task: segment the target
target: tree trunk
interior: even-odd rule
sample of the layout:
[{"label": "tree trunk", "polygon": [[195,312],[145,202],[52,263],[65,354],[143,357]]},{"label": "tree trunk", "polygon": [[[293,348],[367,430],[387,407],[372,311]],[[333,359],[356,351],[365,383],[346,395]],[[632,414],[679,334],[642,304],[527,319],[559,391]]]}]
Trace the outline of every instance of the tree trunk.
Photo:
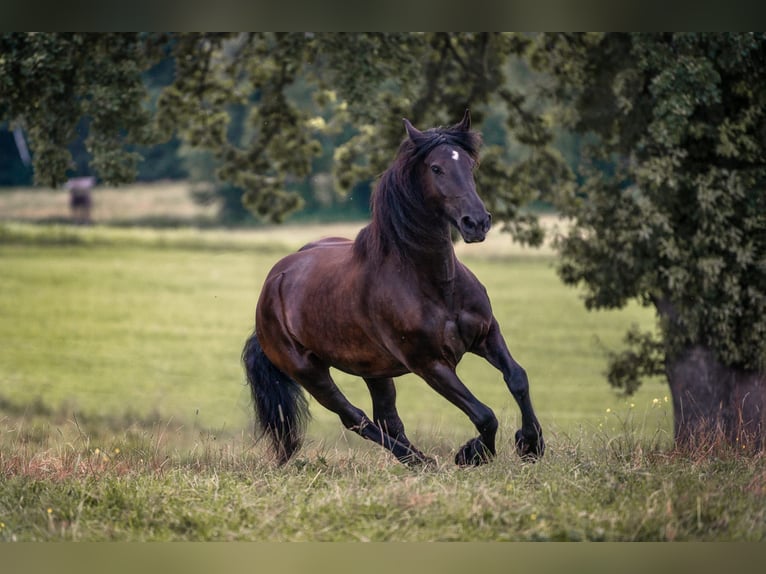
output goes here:
[{"label": "tree trunk", "polygon": [[707,449],[722,443],[743,450],[763,449],[766,438],[766,374],[736,370],[719,362],[711,350],[701,346],[688,348],[676,357],[667,359],[666,370],[673,399],[675,440],[678,447],[684,449]]}]

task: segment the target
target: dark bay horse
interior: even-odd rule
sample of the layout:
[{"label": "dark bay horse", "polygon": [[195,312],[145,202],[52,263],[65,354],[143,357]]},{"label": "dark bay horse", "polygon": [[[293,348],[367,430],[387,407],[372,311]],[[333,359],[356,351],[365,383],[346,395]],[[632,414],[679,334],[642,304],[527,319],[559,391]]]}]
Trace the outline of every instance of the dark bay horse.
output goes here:
[{"label": "dark bay horse", "polygon": [[[276,263],[265,281],[256,309],[256,326],[242,353],[259,426],[270,439],[281,465],[300,447],[309,411],[302,387],[323,406],[338,415],[344,426],[389,450],[400,461],[407,464],[431,463],[430,459],[409,442],[396,408],[396,392],[393,378],[411,372],[420,376],[437,392],[463,411],[480,433],[460,448],[454,460],[459,466],[487,463],[496,453],[495,439],[498,422],[492,410],[477,399],[456,376],[456,366],[466,351],[477,354],[499,369],[522,414],[522,427],[515,435],[516,450],[523,459],[535,459],[545,452],[542,431],[532,407],[526,373],[511,356],[494,317],[485,288],[469,270],[456,259],[449,226],[455,226],[467,243],[483,241],[492,221],[476,191],[472,172],[477,164],[481,135],[470,130],[470,113],[456,126],[419,131],[404,119],[407,134],[391,167],[383,174],[373,194],[371,223],[361,230],[354,241],[334,237],[314,242]],[[348,401],[330,377],[330,366],[365,379],[374,404],[372,419]]]}]

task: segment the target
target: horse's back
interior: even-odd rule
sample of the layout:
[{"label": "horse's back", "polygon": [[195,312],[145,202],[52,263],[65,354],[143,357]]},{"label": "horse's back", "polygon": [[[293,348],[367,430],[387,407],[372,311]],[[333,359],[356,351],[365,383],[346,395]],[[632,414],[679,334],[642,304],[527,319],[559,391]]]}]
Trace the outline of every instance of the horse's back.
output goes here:
[{"label": "horse's back", "polygon": [[320,247],[349,247],[353,243],[351,239],[340,237],[326,237],[309,243],[300,248],[298,252],[301,252]]},{"label": "horse's back", "polygon": [[375,313],[370,307],[370,294],[380,282],[371,279],[369,268],[359,264],[353,253],[353,242],[340,238],[327,238],[308,244],[301,249],[277,262],[267,278],[259,298],[256,315],[256,326],[265,334],[264,348],[268,354],[276,340],[282,340],[282,345],[310,353],[331,365],[351,373],[366,376],[388,376],[401,374],[406,371],[397,359],[389,355],[379,337],[379,327],[374,324]]}]

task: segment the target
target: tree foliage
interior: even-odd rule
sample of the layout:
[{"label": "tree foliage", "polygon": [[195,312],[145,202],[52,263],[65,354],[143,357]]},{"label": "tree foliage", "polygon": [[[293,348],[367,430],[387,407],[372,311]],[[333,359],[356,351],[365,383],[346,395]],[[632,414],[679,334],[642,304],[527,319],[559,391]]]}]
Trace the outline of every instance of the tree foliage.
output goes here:
[{"label": "tree foliage", "polygon": [[66,146],[75,139],[81,120],[85,119],[88,135],[85,143],[92,157],[93,168],[109,181],[124,182],[135,178],[139,155],[126,149],[128,143],[143,144],[153,141],[150,118],[144,104],[148,94],[140,73],[160,56],[158,43],[151,37],[135,34],[75,34],[8,33],[0,35],[0,121],[8,121],[25,129],[34,153],[35,182],[56,186],[62,184],[73,159]]},{"label": "tree foliage", "polygon": [[[542,150],[552,140],[549,126],[526,106],[524,95],[508,84],[509,65],[529,46],[529,36],[493,33],[259,33],[237,34],[191,33],[185,34],[11,34],[0,37],[1,71],[0,118],[25,126],[30,137],[37,180],[54,186],[62,182],[71,161],[65,145],[73,139],[78,122],[85,117],[89,136],[86,142],[95,171],[107,182],[120,183],[134,178],[137,156],[124,145],[130,142],[164,141],[176,133],[189,145],[209,150],[216,159],[218,178],[244,190],[244,202],[253,212],[266,219],[278,221],[301,206],[300,195],[287,191],[290,183],[305,179],[325,139],[341,133],[345,136],[334,152],[335,189],[344,194],[361,182],[373,180],[386,167],[403,136],[402,117],[420,126],[451,124],[469,107],[478,125],[488,109],[501,110],[505,130],[530,149],[524,161],[510,165],[503,145],[486,146],[479,183],[497,219],[505,222],[519,240],[538,244],[543,235],[534,218],[520,212],[524,203],[550,193],[548,173],[560,164],[556,152]],[[174,59],[175,75],[151,107],[140,75],[165,56]],[[314,95],[312,105],[298,105],[292,95],[306,85]],[[231,120],[234,109],[245,116],[244,128]]]},{"label": "tree foliage", "polygon": [[661,343],[648,334],[631,333],[627,339],[632,348],[611,358],[610,382],[631,393],[637,386],[637,374],[661,372],[665,361],[696,345],[711,350],[722,364],[747,371],[766,372],[766,36],[762,34],[547,34],[538,38],[530,59],[555,78],[549,93],[567,106],[563,116],[570,127],[592,138],[577,186],[560,198],[560,205],[573,224],[568,234],[560,240],[560,274],[566,283],[585,285],[588,308],[616,308],[633,298],[656,306],[659,312]]}]

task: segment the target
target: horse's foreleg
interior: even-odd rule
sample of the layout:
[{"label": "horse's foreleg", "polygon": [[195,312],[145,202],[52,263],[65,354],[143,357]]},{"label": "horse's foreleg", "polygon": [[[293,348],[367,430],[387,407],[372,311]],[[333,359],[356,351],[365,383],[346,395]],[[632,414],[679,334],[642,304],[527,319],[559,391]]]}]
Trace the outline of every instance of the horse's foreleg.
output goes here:
[{"label": "horse's foreleg", "polygon": [[403,444],[408,446],[412,452],[414,462],[423,462],[432,463],[433,461],[411,444],[405,433],[404,425],[396,408],[396,388],[392,378],[364,378],[371,396],[373,407],[373,420],[383,433],[388,435]]},{"label": "horse's foreleg", "polygon": [[455,461],[459,466],[478,465],[488,462],[496,454],[495,443],[495,438],[498,426],[498,422],[492,410],[477,399],[467,388],[457,376],[453,368],[445,363],[435,363],[424,370],[416,371],[433,389],[465,413],[481,434],[463,445],[456,455]]},{"label": "horse's foreleg", "polygon": [[503,373],[504,380],[520,409],[522,417],[522,428],[517,431],[515,436],[516,448],[519,456],[526,460],[534,460],[543,455],[545,448],[541,426],[537,419],[530,399],[528,379],[526,372],[512,357],[502,336],[498,323],[494,320],[486,339],[476,352]]}]

